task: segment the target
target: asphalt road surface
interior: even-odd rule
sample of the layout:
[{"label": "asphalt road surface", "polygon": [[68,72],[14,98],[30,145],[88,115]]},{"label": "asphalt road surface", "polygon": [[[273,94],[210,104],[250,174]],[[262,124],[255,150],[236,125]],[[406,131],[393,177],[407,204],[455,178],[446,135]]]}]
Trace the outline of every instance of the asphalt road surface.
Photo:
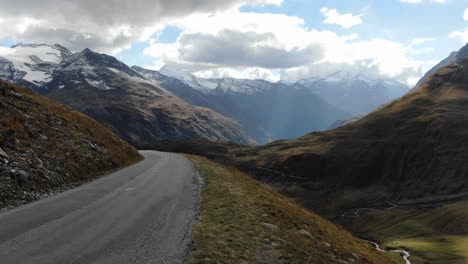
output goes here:
[{"label": "asphalt road surface", "polygon": [[7,264],[45,264],[88,263],[111,264],[126,263],[130,264],[145,263],[184,263],[190,251],[192,228],[196,220],[199,202],[199,179],[191,162],[181,155],[151,151],[141,151],[146,159],[136,164],[71,190],[0,214],[0,264]]}]

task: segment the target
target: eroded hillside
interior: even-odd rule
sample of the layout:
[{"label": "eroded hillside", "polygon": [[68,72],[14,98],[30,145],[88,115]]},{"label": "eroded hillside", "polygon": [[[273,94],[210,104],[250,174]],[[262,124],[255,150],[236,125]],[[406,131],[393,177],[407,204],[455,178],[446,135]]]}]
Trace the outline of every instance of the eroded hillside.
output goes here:
[{"label": "eroded hillside", "polygon": [[137,161],[141,158],[134,148],[130,146],[92,119],[85,115],[36,94],[28,89],[0,80],[0,208],[37,199],[57,190],[66,188],[66,185],[80,183],[91,179],[105,172],[119,168]]}]

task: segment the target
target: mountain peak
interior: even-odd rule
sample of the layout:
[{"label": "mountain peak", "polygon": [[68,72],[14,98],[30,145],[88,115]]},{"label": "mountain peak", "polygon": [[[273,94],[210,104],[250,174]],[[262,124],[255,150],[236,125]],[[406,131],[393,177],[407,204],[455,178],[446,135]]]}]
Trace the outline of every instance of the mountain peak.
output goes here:
[{"label": "mountain peak", "polygon": [[456,59],[457,61],[461,60],[466,59],[468,58],[468,43],[458,51],[456,55]]},{"label": "mountain peak", "polygon": [[87,54],[97,54],[99,53],[95,52],[88,48],[86,48],[80,52],[78,53]]},{"label": "mountain peak", "polygon": [[191,80],[193,75],[183,70],[178,68],[174,65],[165,64],[159,71],[160,73],[167,76],[183,80]]},{"label": "mountain peak", "polygon": [[51,75],[57,65],[73,54],[63,46],[57,44],[53,45],[43,44],[22,44],[20,43],[7,48],[5,53],[2,54],[2,58],[6,60],[0,66],[0,76],[13,81],[23,80],[37,86],[42,86],[51,79]]},{"label": "mountain peak", "polygon": [[342,71],[338,71],[336,72],[331,74],[326,77],[328,79],[339,79],[339,80],[351,78],[352,77],[351,73]]}]

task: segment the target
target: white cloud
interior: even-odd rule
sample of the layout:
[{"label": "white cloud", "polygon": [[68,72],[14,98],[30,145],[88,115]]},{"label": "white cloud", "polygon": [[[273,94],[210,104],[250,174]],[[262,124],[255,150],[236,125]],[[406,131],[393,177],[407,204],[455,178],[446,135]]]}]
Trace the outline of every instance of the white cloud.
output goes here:
[{"label": "white cloud", "polygon": [[419,45],[435,40],[432,38],[415,38],[411,41],[411,45]]},{"label": "white cloud", "polygon": [[464,12],[464,20],[467,21],[468,21],[468,8],[466,8]]},{"label": "white cloud", "polygon": [[377,39],[361,40],[357,34],[345,35],[339,35],[330,31],[321,31],[306,28],[304,21],[298,17],[275,14],[244,13],[237,11],[233,11],[212,16],[197,15],[174,23],[183,30],[175,43],[160,43],[154,40],[150,43],[150,47],[144,50],[145,54],[155,57],[158,63],[175,65],[204,76],[216,76],[222,73],[234,76],[247,76],[244,70],[237,70],[241,68],[261,68],[269,71],[280,70],[281,78],[290,81],[313,76],[322,76],[327,73],[338,70],[358,71],[372,76],[391,77],[406,82],[411,78],[416,78],[422,75],[421,68],[422,62],[412,59],[410,47],[385,39]]},{"label": "white cloud", "polygon": [[195,13],[216,13],[231,9],[236,9],[244,5],[262,5],[267,4],[280,5],[283,0],[200,0],[196,1],[176,0],[137,0],[133,1],[121,0],[105,1],[83,0],[43,0],[39,1],[21,0],[14,1],[1,1],[0,16],[0,40],[22,41],[40,43],[60,43],[70,48],[74,51],[89,48],[102,52],[115,54],[131,45],[134,41],[145,41],[164,27],[164,24],[171,20]]},{"label": "white cloud", "polygon": [[350,28],[357,25],[362,24],[362,21],[363,22],[361,18],[362,14],[358,15],[348,14],[340,14],[336,9],[322,8],[320,11],[325,17],[324,23],[329,24],[335,24],[339,25],[344,28]]},{"label": "white cloud", "polygon": [[454,31],[449,34],[449,37],[453,38],[457,38],[461,40],[462,43],[467,43],[468,41],[468,28],[465,29],[460,31]]}]

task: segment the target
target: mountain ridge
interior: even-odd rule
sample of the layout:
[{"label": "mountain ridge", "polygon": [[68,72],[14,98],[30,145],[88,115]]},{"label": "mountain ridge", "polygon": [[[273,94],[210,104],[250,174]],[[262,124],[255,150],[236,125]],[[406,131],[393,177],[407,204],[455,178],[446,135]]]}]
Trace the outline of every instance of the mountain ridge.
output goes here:
[{"label": "mountain ridge", "polygon": [[[230,141],[250,145],[255,143],[234,120],[227,118],[209,109],[193,106],[161,87],[151,82],[114,57],[104,54],[85,49],[79,52],[65,56],[63,60],[59,61],[56,54],[45,54],[39,56],[54,56],[55,61],[47,67],[47,81],[34,83],[21,81],[25,75],[21,75],[17,78],[10,78],[13,82],[22,83],[51,98],[89,115],[95,118],[134,146],[141,146],[165,138],[203,138],[216,141]],[[27,45],[28,49],[39,47],[38,53],[46,53],[52,49],[58,49],[62,46],[36,45]],[[11,74],[4,73],[6,68],[0,68],[1,77],[11,77]],[[36,55],[27,54],[23,51],[22,56],[28,59]],[[8,71],[17,71],[10,67]]]}]

